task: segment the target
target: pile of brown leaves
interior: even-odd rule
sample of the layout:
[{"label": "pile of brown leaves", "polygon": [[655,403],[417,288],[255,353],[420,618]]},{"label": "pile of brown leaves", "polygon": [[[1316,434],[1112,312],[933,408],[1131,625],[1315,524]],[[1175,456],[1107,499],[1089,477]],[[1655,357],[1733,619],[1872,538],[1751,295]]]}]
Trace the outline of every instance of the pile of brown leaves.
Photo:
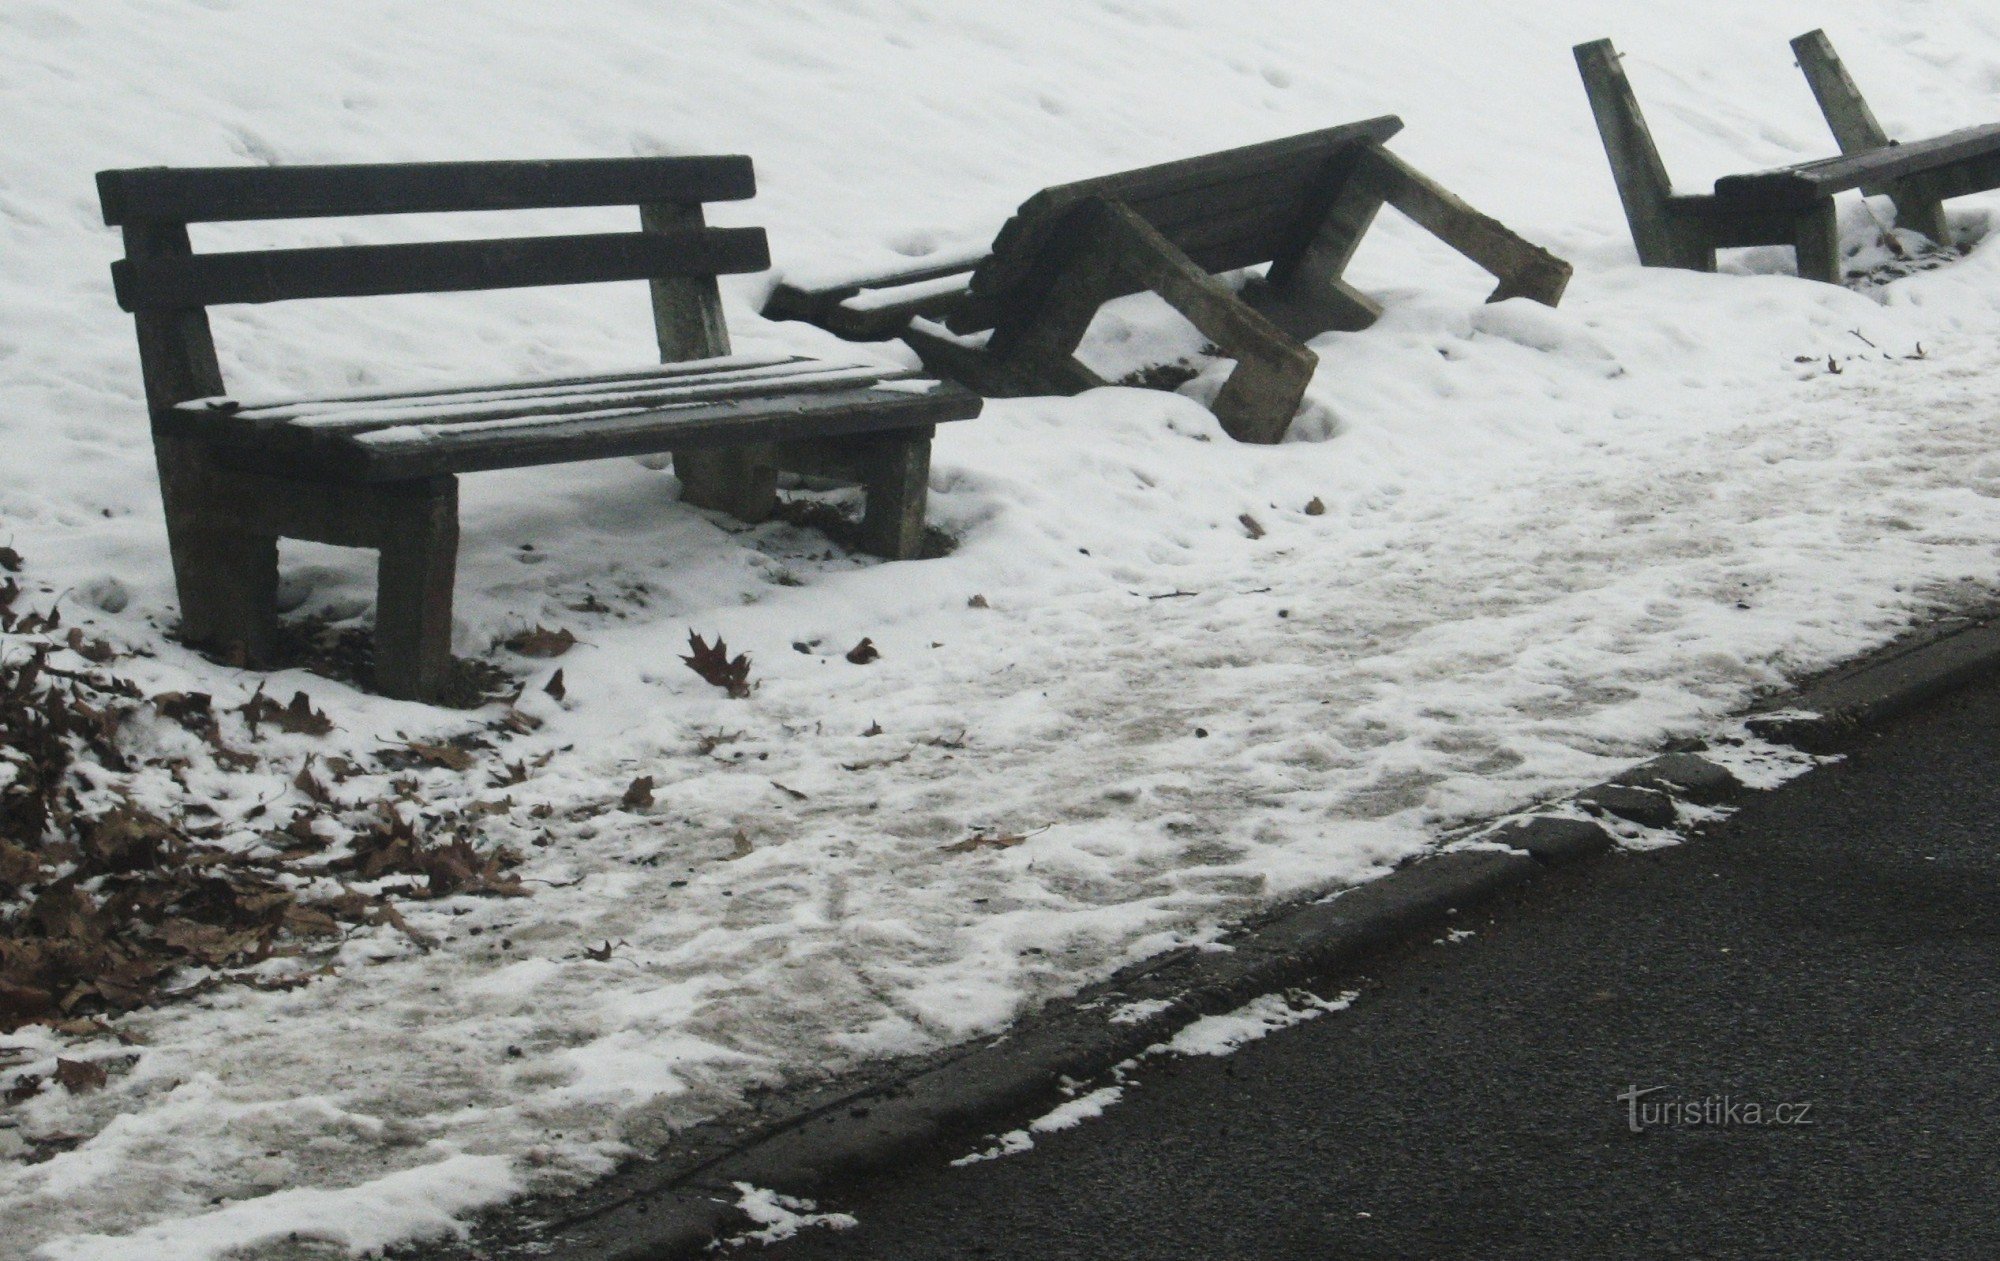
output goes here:
[{"label": "pile of brown leaves", "polygon": [[[311,804],[266,836],[277,855],[252,856],[212,844],[223,830],[199,801],[170,819],[119,796],[110,807],[87,808],[81,795],[134,769],[139,753],[120,744],[120,730],[146,706],[203,737],[219,766],[246,771],[261,759],[223,744],[212,697],[173,692],[146,699],[137,687],[98,668],[116,654],[71,633],[69,642],[54,639],[58,614],[14,614],[19,588],[10,580],[0,587],[0,629],[36,637],[12,642],[0,656],[0,1034],[33,1022],[84,1030],[99,1016],[123,1012],[231,982],[286,989],[311,979],[312,968],[255,969],[275,957],[310,957],[358,926],[393,925],[415,938],[391,901],[479,893],[518,897],[526,891],[506,870],[520,861],[508,851],[481,852],[468,840],[470,824],[447,820],[428,838],[390,806],[343,823],[356,833],[350,849],[329,858],[314,821],[339,813],[331,795],[304,769]],[[259,693],[238,709],[254,734],[262,724],[312,736],[327,735],[333,725],[302,693],[283,706]],[[66,646],[94,666],[66,671],[51,662]],[[341,879],[381,882],[373,893],[350,889]]]}]

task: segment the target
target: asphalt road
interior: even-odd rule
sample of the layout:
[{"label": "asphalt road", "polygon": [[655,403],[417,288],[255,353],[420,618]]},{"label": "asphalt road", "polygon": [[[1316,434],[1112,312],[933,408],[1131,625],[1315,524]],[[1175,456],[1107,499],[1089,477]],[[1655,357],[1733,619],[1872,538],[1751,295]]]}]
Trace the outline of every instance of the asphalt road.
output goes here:
[{"label": "asphalt road", "polygon": [[[1693,843],[1546,876],[1466,920],[1473,937],[1406,949],[1328,987],[1361,991],[1353,1007],[1247,1045],[1231,1057],[1151,1059],[1116,1108],[1076,1129],[1038,1136],[1033,1152],[954,1169],[940,1156],[826,1197],[821,1205],[859,1217],[852,1231],[814,1230],[755,1254],[777,1261],[999,1257],[1058,1261],[1397,1258],[2000,1258],[2000,725],[2000,687],[1956,695],[1867,739],[1844,760],[1749,801],[1730,824]],[[1635,1102],[1621,1092],[1666,1087]]]}]

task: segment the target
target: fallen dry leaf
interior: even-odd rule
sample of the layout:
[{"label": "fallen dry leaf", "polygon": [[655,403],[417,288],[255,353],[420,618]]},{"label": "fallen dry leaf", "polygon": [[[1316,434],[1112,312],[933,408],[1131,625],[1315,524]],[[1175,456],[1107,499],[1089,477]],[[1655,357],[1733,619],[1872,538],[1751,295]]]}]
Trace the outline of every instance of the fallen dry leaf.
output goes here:
[{"label": "fallen dry leaf", "polygon": [[55,1080],[71,1094],[83,1094],[103,1088],[108,1080],[107,1070],[95,1063],[58,1058],[54,1075]]},{"label": "fallen dry leaf", "polygon": [[243,714],[253,736],[257,735],[260,724],[269,723],[289,733],[325,736],[332,731],[332,723],[324,712],[314,710],[307,694],[302,691],[296,692],[289,705],[282,706],[264,694],[260,685],[255,694],[236,711]]},{"label": "fallen dry leaf", "polygon": [[791,788],[777,781],[771,780],[772,786],[793,799],[802,801],[810,799],[807,794]]},{"label": "fallen dry leaf", "polygon": [[621,805],[628,810],[641,810],[649,808],[654,804],[653,790],[656,784],[652,776],[642,776],[634,779],[625,791],[621,799]]},{"label": "fallen dry leaf", "polygon": [[739,654],[732,659],[722,638],[718,636],[711,646],[699,634],[689,630],[690,653],[681,658],[686,665],[706,681],[722,689],[732,698],[747,698],[752,690],[748,680],[750,664],[747,654]]},{"label": "fallen dry leaf", "polygon": [[566,687],[563,670],[558,669],[544,686],[543,691],[559,703],[566,698]]},{"label": "fallen dry leaf", "polygon": [[1239,515],[1238,521],[1245,529],[1249,537],[1254,540],[1263,538],[1266,533],[1264,528],[1249,512]]},{"label": "fallen dry leaf", "polygon": [[428,764],[457,771],[466,771],[474,765],[474,758],[469,752],[448,744],[437,744],[410,740],[402,746],[420,760]]},{"label": "fallen dry leaf", "polygon": [[733,849],[728,859],[733,861],[747,856],[754,851],[754,846],[747,835],[742,829],[738,829],[733,836]]},{"label": "fallen dry leaf", "polygon": [[66,646],[94,664],[106,664],[116,656],[116,650],[107,642],[101,639],[86,641],[82,628],[72,627],[65,641]]},{"label": "fallen dry leaf", "polygon": [[1305,505],[1303,510],[1305,515],[1312,516],[1320,516],[1326,514],[1326,506],[1320,498],[1316,496]]},{"label": "fallen dry leaf", "polygon": [[520,655],[539,658],[552,658],[564,655],[577,643],[576,637],[567,629],[548,629],[537,624],[532,630],[527,630],[502,641],[503,647]]},{"label": "fallen dry leaf", "polygon": [[307,763],[303,765],[293,780],[293,784],[311,800],[322,805],[332,804],[331,793],[312,775],[310,758]]},{"label": "fallen dry leaf", "polygon": [[879,659],[880,654],[869,637],[864,637],[851,649],[845,655],[846,659],[853,664],[864,665]]}]

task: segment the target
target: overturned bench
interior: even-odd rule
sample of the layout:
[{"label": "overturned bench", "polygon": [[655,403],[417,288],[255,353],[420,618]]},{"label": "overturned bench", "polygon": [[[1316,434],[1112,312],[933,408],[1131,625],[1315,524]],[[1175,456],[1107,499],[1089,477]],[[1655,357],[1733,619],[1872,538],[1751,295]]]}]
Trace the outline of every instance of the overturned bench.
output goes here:
[{"label": "overturned bench", "polygon": [[1800,277],[1839,284],[1842,272],[1834,197],[1848,191],[1887,195],[1895,203],[1897,223],[1945,246],[1952,240],[1941,202],[1945,199],[2000,187],[2000,123],[1974,127],[1925,140],[1901,143],[1888,139],[1823,32],[1816,30],[1791,43],[1843,156],[1717,179],[1711,195],[1676,194],[1615,49],[1609,39],[1578,45],[1574,52],[1640,259],[1643,265],[1714,271],[1719,248],[1773,245],[1793,247]]},{"label": "overturned bench", "polygon": [[[1237,365],[1212,408],[1228,434],[1245,442],[1277,443],[1294,416],[1318,359],[1302,341],[1323,332],[1366,329],[1381,307],[1342,278],[1348,263],[1384,204],[1396,208],[1497,278],[1491,300],[1522,296],[1555,306],[1571,273],[1570,265],[1477,211],[1382,147],[1403,125],[1392,115],[1292,137],[1046,189],[1024,202],[985,251],[934,261],[912,269],[813,286],[778,285],[764,307],[766,317],[808,321],[849,340],[905,339],[932,370],[994,397],[1077,392],[1107,383],[1074,357],[1096,311],[1107,301],[1147,290],[1159,294]],[[1216,276],[1265,263],[1270,270],[1239,293]],[[965,339],[991,331],[983,348]]]},{"label": "overturned bench", "polygon": [[[751,160],[723,157],[103,171],[97,177],[105,222],[122,228],[127,256],[111,269],[120,306],[134,314],[185,640],[253,665],[268,663],[276,648],[277,539],[285,537],[379,550],[375,686],[390,696],[434,700],[449,681],[459,473],[671,451],[686,501],[758,521],[774,509],[779,468],[856,482],[866,488],[863,547],[891,558],[916,557],[922,545],[929,451],[935,424],[975,416],[982,402],[963,388],[914,373],[783,355],[731,355],[715,277],[769,266],[762,228],[707,228],[702,204],[754,195]],[[625,373],[284,399],[227,396],[205,308],[296,299],[492,289],[647,279],[663,365]],[[637,206],[641,232],[194,254],[188,223],[424,212],[514,210],[607,205]]]}]

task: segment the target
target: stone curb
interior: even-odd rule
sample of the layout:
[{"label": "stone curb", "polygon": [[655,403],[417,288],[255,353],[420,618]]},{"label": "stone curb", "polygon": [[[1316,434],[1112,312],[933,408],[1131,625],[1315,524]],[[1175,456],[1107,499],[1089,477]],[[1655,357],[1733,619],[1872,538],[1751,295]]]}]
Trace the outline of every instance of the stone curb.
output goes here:
[{"label": "stone curb", "polygon": [[1978,622],[1955,633],[1876,654],[1854,666],[1836,672],[1804,688],[1785,706],[1748,719],[1748,729],[1761,737],[1816,753],[1833,752],[1862,728],[1878,724],[1948,692],[2000,672],[2000,623]]},{"label": "stone curb", "polygon": [[[1093,1078],[1164,1040],[1195,1019],[1233,1009],[1258,996],[1312,982],[1442,924],[1455,914],[1529,881],[1542,869],[1600,858],[1615,845],[1606,817],[1657,827],[1673,825],[1679,801],[1708,806],[1735,800],[1744,789],[1726,769],[1695,754],[1669,752],[1577,794],[1557,811],[1503,820],[1444,851],[1331,897],[1278,909],[1225,940],[1226,949],[1183,950],[1143,962],[992,1037],[893,1080],[832,1098],[807,1113],[737,1136],[703,1160],[660,1175],[654,1186],[538,1231],[538,1253],[568,1261],[670,1261],[702,1254],[715,1239],[755,1225],[735,1205],[737,1181],[799,1196],[927,1153],[948,1154],[1058,1101],[1061,1081]],[[1891,649],[1806,687],[1785,706],[1748,720],[1753,733],[1815,752],[1829,751],[1860,730],[2000,669],[2000,627],[1981,624],[1913,647]],[[1144,1002],[1144,1017],[1114,1022],[1114,1012]]]}]

